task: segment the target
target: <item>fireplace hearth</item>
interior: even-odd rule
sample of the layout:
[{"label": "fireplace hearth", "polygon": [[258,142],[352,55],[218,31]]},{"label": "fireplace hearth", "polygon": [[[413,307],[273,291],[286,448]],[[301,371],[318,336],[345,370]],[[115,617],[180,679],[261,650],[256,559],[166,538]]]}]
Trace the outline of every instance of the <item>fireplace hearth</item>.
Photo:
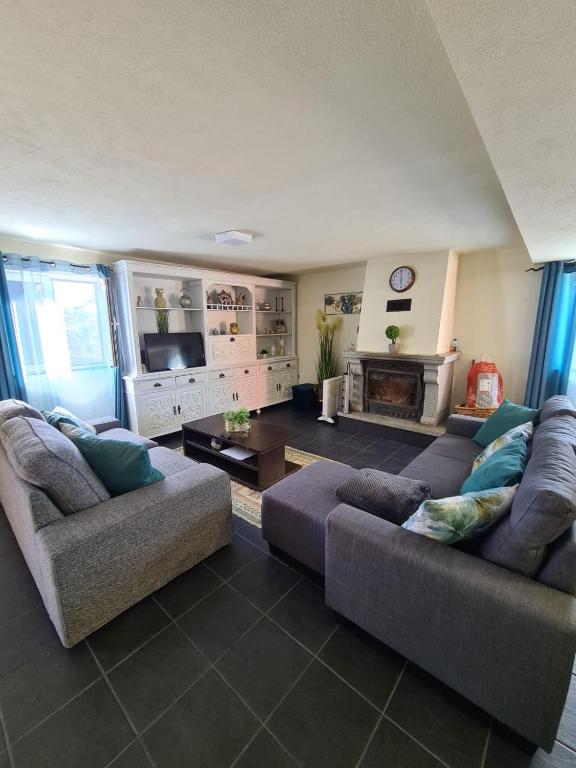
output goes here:
[{"label": "fireplace hearth", "polygon": [[422,414],[424,395],[423,376],[424,368],[421,364],[398,361],[384,361],[366,360],[364,364],[364,412],[373,413],[411,420],[419,421]]}]

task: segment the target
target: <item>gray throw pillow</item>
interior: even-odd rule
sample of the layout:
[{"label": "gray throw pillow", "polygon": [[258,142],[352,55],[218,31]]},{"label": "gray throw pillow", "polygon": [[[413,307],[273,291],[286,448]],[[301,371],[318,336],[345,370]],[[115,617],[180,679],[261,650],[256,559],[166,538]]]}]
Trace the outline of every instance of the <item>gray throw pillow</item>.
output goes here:
[{"label": "gray throw pillow", "polygon": [[13,399],[9,399],[0,401],[0,425],[9,420],[17,416],[23,416],[38,419],[44,421],[44,418],[41,412],[26,402],[11,398]]},{"label": "gray throw pillow", "polygon": [[109,499],[110,495],[102,483],[94,473],[76,446],[66,437],[56,429],[43,420],[23,417],[14,417],[0,426],[0,439],[14,470],[19,477],[44,491],[51,500],[65,516],[96,505]]},{"label": "gray throw pillow", "polygon": [[374,469],[365,468],[360,470],[337,487],[336,494],[343,502],[399,525],[403,524],[431,494],[431,486],[428,482],[398,476]]}]

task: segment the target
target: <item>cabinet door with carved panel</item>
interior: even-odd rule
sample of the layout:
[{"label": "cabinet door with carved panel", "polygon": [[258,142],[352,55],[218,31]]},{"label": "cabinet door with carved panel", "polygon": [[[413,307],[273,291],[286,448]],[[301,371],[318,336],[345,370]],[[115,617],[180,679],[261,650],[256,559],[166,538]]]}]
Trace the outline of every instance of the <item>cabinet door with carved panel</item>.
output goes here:
[{"label": "cabinet door with carved panel", "polygon": [[261,393],[262,405],[268,405],[277,402],[279,397],[278,382],[278,374],[273,373],[262,376],[262,388]]},{"label": "cabinet door with carved panel", "polygon": [[255,342],[254,337],[249,336],[235,335],[237,336],[215,337],[208,337],[210,352],[211,350],[211,362],[215,364],[225,363],[242,362],[249,361],[255,359]]},{"label": "cabinet door with carved panel", "polygon": [[187,387],[177,392],[176,397],[177,415],[182,423],[202,418],[206,415],[206,396],[204,384],[195,386]]},{"label": "cabinet door with carved panel", "polygon": [[179,422],[177,422],[175,413],[176,409],[173,392],[164,392],[160,394],[141,395],[137,398],[138,418],[141,429],[141,434],[155,434],[170,427],[178,428]]},{"label": "cabinet door with carved panel", "polygon": [[292,386],[297,383],[297,375],[296,371],[289,371],[278,374],[279,392],[278,396],[280,400],[291,399],[293,394],[292,391]]},{"label": "cabinet door with carved panel", "polygon": [[216,414],[222,413],[235,407],[235,401],[234,396],[235,390],[233,380],[220,383],[211,383],[209,387],[210,391],[210,414]]},{"label": "cabinet door with carved panel", "polygon": [[257,407],[258,401],[257,376],[247,376],[247,377],[234,380],[234,388],[236,395],[236,400],[235,407],[237,408],[244,407],[250,409]]}]

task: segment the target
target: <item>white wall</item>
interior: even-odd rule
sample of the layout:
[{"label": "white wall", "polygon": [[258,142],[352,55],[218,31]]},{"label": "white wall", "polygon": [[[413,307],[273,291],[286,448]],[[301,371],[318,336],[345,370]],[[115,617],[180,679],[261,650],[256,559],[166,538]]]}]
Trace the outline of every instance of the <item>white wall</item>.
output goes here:
[{"label": "white wall", "polygon": [[460,341],[463,357],[456,365],[453,398],[455,404],[464,402],[465,398],[467,372],[473,359],[486,355],[492,358],[503,377],[505,397],[516,402],[523,402],[540,289],[541,273],[524,271],[533,265],[527,251],[523,247],[514,249],[483,251],[460,255],[454,326],[454,334]]},{"label": "white wall", "polygon": [[[436,252],[404,255],[395,254],[382,256],[367,262],[363,304],[357,348],[362,351],[382,352],[387,350],[388,341],[384,333],[386,326],[393,324],[400,327],[400,352],[420,354],[433,354],[447,351],[446,338],[450,338],[452,329],[450,321],[453,314],[454,292],[457,270],[457,256],[451,251]],[[396,293],[390,288],[389,279],[393,270],[401,265],[411,266],[415,271],[416,279],[412,288],[404,293]],[[408,312],[386,312],[386,301],[401,298],[412,299],[412,309]]]},{"label": "white wall", "polygon": [[[324,308],[324,294],[329,293],[360,292],[364,287],[365,265],[356,265],[351,267],[305,273],[297,276],[297,340],[301,383],[316,383],[315,362],[318,338],[315,323],[316,310]],[[359,315],[341,315],[343,320],[341,329],[335,335],[335,347],[338,355],[351,344],[356,342]]]},{"label": "white wall", "polygon": [[16,253],[23,256],[33,256],[43,259],[52,259],[81,264],[110,264],[125,257],[112,252],[95,251],[45,243],[37,241],[17,238],[0,235],[0,251]]}]

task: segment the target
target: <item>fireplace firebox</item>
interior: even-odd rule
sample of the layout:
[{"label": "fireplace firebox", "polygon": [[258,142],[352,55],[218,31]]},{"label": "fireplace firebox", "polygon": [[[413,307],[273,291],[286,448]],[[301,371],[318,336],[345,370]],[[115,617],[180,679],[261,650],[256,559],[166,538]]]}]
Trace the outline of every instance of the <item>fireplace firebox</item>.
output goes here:
[{"label": "fireplace firebox", "polygon": [[423,376],[423,365],[412,362],[367,360],[364,364],[364,411],[412,420],[419,421],[422,415],[424,395]]}]

